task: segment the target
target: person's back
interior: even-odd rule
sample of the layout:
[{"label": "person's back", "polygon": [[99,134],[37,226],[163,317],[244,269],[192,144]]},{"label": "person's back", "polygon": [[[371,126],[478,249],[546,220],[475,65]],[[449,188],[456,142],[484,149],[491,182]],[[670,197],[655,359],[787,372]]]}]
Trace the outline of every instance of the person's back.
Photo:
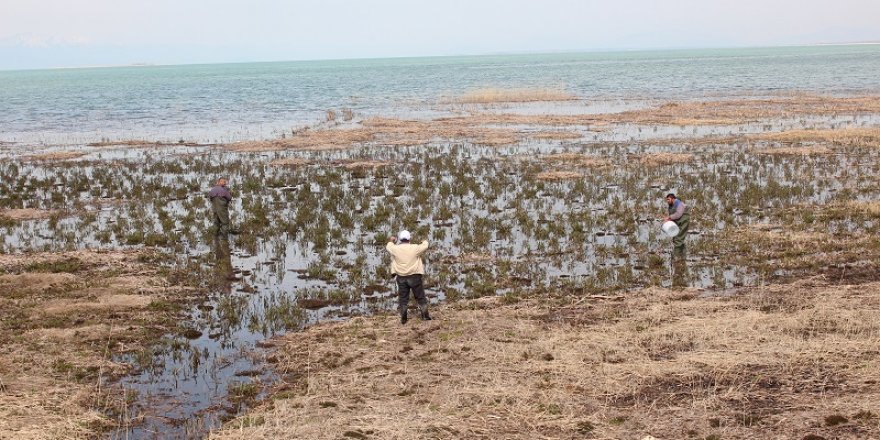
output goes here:
[{"label": "person's back", "polygon": [[421,256],[429,247],[427,240],[418,245],[410,243],[411,236],[408,231],[402,230],[399,235],[400,243],[394,243],[397,237],[391,236],[386,247],[392,258],[391,271],[395,275],[398,288],[399,302],[398,306],[401,319],[401,323],[405,324],[408,320],[407,309],[411,290],[417,302],[423,320],[431,320],[428,310],[428,302],[424,292],[423,280],[424,266]]},{"label": "person's back", "polygon": [[227,182],[225,178],[220,178],[215,186],[208,192],[207,196],[211,202],[215,231],[216,236],[226,237],[230,231],[230,224],[228,206],[232,199],[231,193],[226,186]]},{"label": "person's back", "polygon": [[398,244],[389,241],[386,248],[392,256],[391,270],[395,275],[402,276],[406,276],[418,274],[424,275],[424,265],[421,256],[428,248],[428,242],[424,241],[420,244],[414,244],[407,242],[409,241]]}]

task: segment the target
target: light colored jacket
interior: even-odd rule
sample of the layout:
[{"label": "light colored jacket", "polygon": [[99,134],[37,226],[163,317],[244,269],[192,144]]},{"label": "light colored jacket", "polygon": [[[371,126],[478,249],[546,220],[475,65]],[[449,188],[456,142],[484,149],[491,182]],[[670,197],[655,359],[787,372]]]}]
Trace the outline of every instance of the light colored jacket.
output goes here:
[{"label": "light colored jacket", "polygon": [[424,274],[424,265],[421,256],[428,248],[428,242],[425,241],[420,244],[405,243],[397,244],[390,242],[385,247],[392,256],[391,269],[392,273],[401,276],[406,276],[418,274]]}]

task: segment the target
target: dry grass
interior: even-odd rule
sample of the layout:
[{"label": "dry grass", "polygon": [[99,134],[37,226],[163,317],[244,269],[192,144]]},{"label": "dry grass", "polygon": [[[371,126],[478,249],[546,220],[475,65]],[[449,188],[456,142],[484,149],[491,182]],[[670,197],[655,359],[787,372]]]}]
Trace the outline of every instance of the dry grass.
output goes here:
[{"label": "dry grass", "polygon": [[86,155],[86,152],[72,151],[59,151],[57,152],[50,152],[41,154],[31,155],[24,157],[24,160],[35,161],[63,161],[70,160],[82,157]]},{"label": "dry grass", "polygon": [[880,217],[880,201],[846,201],[846,208],[850,209],[862,211],[870,215],[876,216]]},{"label": "dry grass", "polygon": [[29,208],[24,208],[22,209],[10,209],[0,210],[0,217],[4,217],[13,220],[21,221],[26,220],[34,220],[47,219],[58,213],[57,211],[51,210],[44,210]]},{"label": "dry grass", "polygon": [[528,102],[544,102],[578,100],[577,97],[562,90],[541,88],[504,89],[496,88],[488,88],[470,91],[454,99],[450,102],[465,104],[517,103]]},{"label": "dry grass", "polygon": [[101,429],[112,426],[113,422],[100,409],[119,408],[123,398],[117,392],[99,386],[100,377],[114,377],[126,372],[128,367],[111,361],[107,353],[111,346],[114,351],[135,350],[150,342],[148,335],[158,336],[173,327],[175,321],[162,316],[162,312],[149,306],[180,297],[186,289],[173,287],[158,274],[156,265],[149,262],[149,251],[101,252],[78,251],[59,254],[0,255],[0,401],[0,438],[33,439],[56,438],[94,438]]},{"label": "dry grass", "polygon": [[788,143],[826,143],[834,145],[849,146],[880,147],[880,128],[846,128],[842,129],[814,130],[794,130],[777,133],[770,133],[752,136],[753,139],[775,142]]},{"label": "dry grass", "polygon": [[348,170],[367,169],[377,168],[392,165],[392,162],[385,161],[367,160],[363,160],[359,161],[355,161],[343,162],[338,165]]},{"label": "dry grass", "polygon": [[592,168],[602,167],[611,165],[607,159],[600,157],[591,155],[572,153],[559,153],[542,156],[540,157],[546,162],[557,163],[561,163],[573,166]]},{"label": "dry grass", "polygon": [[652,123],[678,125],[728,125],[772,119],[788,118],[805,115],[828,115],[870,113],[880,113],[880,96],[870,96],[845,98],[805,95],[796,97],[764,99],[745,99],[699,102],[682,102],[668,103],[655,108],[630,111],[614,115],[604,115],[622,122],[648,124]]},{"label": "dry grass", "polygon": [[824,155],[831,154],[832,150],[823,145],[812,145],[810,146],[788,147],[768,148],[756,149],[755,152],[759,154],[763,154],[775,156],[803,156]]},{"label": "dry grass", "polygon": [[[759,287],[730,297],[700,298],[695,291],[645,290],[627,295],[622,301],[537,299],[508,304],[497,298],[487,298],[439,308],[434,321],[400,325],[394,317],[359,318],[346,322],[319,326],[281,339],[277,365],[287,378],[271,401],[235,421],[212,439],[312,438],[317,439],[360,438],[407,439],[464,438],[517,439],[550,438],[716,438],[803,438],[809,434],[832,438],[876,438],[880,433],[876,413],[880,393],[877,344],[880,340],[880,283],[851,287],[828,286],[819,278],[795,285]],[[822,421],[839,414],[851,422],[830,427]]]},{"label": "dry grass", "polygon": [[640,156],[639,160],[642,165],[647,166],[658,166],[680,164],[688,163],[693,161],[695,155],[683,153],[648,153]]},{"label": "dry grass", "polygon": [[578,172],[570,171],[559,170],[557,171],[546,171],[535,174],[535,179],[547,181],[566,180],[582,178],[584,175]]},{"label": "dry grass", "polygon": [[309,151],[324,151],[350,148],[373,140],[376,133],[371,130],[360,128],[334,129],[306,130],[287,138],[263,141],[244,141],[226,145],[228,149],[241,152],[252,152],[273,151],[289,149]]},{"label": "dry grass", "polygon": [[127,139],[125,140],[106,140],[98,142],[89,143],[88,146],[95,147],[108,147],[123,146],[140,147],[149,146],[166,145],[159,142],[140,139]]},{"label": "dry grass", "polygon": [[291,158],[281,158],[275,159],[269,162],[269,165],[273,166],[286,167],[295,167],[308,165],[312,162],[303,158],[293,157]]},{"label": "dry grass", "polygon": [[580,139],[584,136],[580,133],[569,131],[561,131],[558,130],[554,131],[542,131],[526,133],[524,134],[529,138],[537,140],[561,140],[559,141]]}]

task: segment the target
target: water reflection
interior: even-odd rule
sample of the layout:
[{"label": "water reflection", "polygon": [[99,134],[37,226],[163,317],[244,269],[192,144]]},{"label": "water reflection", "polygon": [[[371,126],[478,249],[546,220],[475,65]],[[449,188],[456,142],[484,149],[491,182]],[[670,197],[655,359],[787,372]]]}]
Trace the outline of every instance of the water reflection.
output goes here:
[{"label": "water reflection", "polygon": [[683,249],[681,252],[674,255],[671,264],[672,268],[671,275],[672,279],[671,284],[673,288],[683,289],[689,287],[689,278],[690,276],[687,261]]},{"label": "water reflection", "polygon": [[232,282],[236,280],[232,263],[232,258],[230,244],[229,240],[224,238],[215,237],[213,249],[215,261],[214,274],[215,283],[220,293],[229,294],[232,290]]}]

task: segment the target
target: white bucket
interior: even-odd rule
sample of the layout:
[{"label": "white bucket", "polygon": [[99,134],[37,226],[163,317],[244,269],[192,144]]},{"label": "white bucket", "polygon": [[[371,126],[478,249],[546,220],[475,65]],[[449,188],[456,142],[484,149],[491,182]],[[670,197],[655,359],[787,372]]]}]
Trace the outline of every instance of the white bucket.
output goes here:
[{"label": "white bucket", "polygon": [[680,231],[679,226],[675,222],[671,221],[665,221],[661,226],[662,231],[669,237],[674,237],[678,235]]}]

